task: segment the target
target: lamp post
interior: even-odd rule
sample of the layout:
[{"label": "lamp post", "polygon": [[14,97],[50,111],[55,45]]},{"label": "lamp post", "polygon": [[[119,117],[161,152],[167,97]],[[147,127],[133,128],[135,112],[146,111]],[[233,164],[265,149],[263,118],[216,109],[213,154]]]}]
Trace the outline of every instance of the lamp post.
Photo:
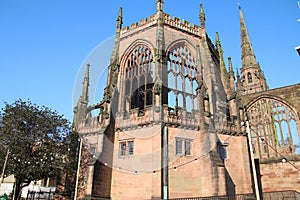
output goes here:
[{"label": "lamp post", "polygon": [[82,149],[82,141],[80,137],[79,136],[76,150],[76,165],[77,165],[76,169],[75,178],[74,189],[72,190],[72,194],[71,198],[72,200],[76,200],[77,199],[78,191],[78,183],[80,168],[81,153]]}]

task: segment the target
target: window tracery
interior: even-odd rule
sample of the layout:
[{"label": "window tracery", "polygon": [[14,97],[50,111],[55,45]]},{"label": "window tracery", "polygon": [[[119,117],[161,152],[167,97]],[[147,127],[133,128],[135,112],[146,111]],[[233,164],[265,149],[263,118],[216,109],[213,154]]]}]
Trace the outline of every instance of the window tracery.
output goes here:
[{"label": "window tracery", "polygon": [[[292,109],[289,106],[282,102],[271,98],[262,98],[251,105],[247,110],[249,114],[250,119],[252,142],[256,154],[260,157],[265,157],[276,156],[277,152],[281,154],[300,154],[299,126],[299,120],[295,117],[296,115]],[[277,150],[275,151],[273,149],[273,148]],[[268,146],[271,145],[271,148]]]},{"label": "window tracery", "polygon": [[123,86],[124,92],[124,111],[128,111],[131,109],[138,109],[141,113],[147,105],[152,105],[153,72],[154,66],[153,55],[149,48],[144,45],[138,45],[132,52],[126,61],[126,65],[124,75],[124,88]]},{"label": "window tracery", "polygon": [[168,54],[167,66],[168,68],[168,86],[169,90],[168,95],[168,105],[170,109],[181,108],[186,109],[187,112],[191,112],[194,110],[198,110],[197,105],[196,94],[196,90],[198,86],[196,79],[197,70],[196,67],[195,60],[191,53],[186,46],[182,45],[171,50]]}]

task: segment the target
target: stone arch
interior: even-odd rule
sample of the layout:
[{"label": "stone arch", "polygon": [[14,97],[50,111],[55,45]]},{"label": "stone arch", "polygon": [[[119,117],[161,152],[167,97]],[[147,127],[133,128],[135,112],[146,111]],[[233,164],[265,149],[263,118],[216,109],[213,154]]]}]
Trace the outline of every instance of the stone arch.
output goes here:
[{"label": "stone arch", "polygon": [[300,120],[299,115],[297,111],[292,104],[284,99],[277,96],[265,94],[264,94],[262,95],[261,95],[255,98],[246,104],[245,109],[246,107],[246,110],[253,105],[253,104],[261,99],[271,99],[275,100],[284,104],[288,107],[289,107],[289,109],[293,110],[294,114],[298,117],[296,118]]},{"label": "stone arch", "polygon": [[154,49],[155,49],[153,45],[150,41],[143,39],[137,39],[129,46],[127,48],[124,52],[120,60],[121,72],[122,75],[124,73],[124,69],[126,65],[126,61],[130,55],[138,46],[142,45],[150,49],[154,56]]},{"label": "stone arch", "polygon": [[[197,76],[198,75],[197,68],[197,58],[196,49],[194,45],[185,39],[180,39],[172,42],[168,47],[166,53],[167,72],[168,82],[168,93],[174,93],[175,95],[176,105],[173,107],[169,107],[172,109],[183,109],[187,111],[191,112],[195,110],[198,110],[198,106],[194,103],[197,97],[197,93],[193,91],[198,87]],[[186,105],[190,103],[192,105]],[[173,83],[175,79],[175,84]]]},{"label": "stone arch", "polygon": [[167,46],[166,51],[167,52],[168,52],[177,46],[182,45],[182,44],[186,45],[196,58],[196,47],[192,42],[187,39],[181,38],[183,39],[179,39],[175,40]]},{"label": "stone arch", "polygon": [[120,72],[121,80],[121,103],[120,108],[122,112],[127,113],[134,109],[138,109],[143,114],[145,107],[152,105],[153,101],[152,89],[153,87],[154,60],[154,49],[150,42],[140,39],[133,42],[125,51],[121,59],[121,74]]},{"label": "stone arch", "polygon": [[248,114],[251,130],[252,144],[254,145],[254,149],[258,149],[257,156],[262,157],[275,157],[281,155],[292,154],[300,154],[300,127],[299,116],[295,108],[288,102],[277,96],[269,95],[265,94],[257,97],[251,101],[246,105],[246,110]]}]

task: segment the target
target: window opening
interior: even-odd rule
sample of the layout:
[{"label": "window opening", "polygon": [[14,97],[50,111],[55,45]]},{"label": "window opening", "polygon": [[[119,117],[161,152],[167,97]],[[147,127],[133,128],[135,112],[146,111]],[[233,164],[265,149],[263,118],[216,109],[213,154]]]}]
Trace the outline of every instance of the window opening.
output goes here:
[{"label": "window opening", "polygon": [[[252,133],[252,142],[256,143],[257,148],[256,153],[259,157],[274,156],[278,156],[278,154],[272,149],[276,149],[281,154],[300,154],[300,146],[299,136],[297,124],[297,119],[294,113],[289,106],[284,103],[274,99],[270,98],[262,98],[251,105],[248,111],[250,118],[251,127],[254,131]],[[271,144],[272,148],[267,147]],[[265,145],[264,142],[269,143]]]},{"label": "window opening", "polygon": [[[127,65],[125,69],[126,74],[124,76],[124,101],[125,106],[123,107],[126,112],[128,108],[133,109],[137,108],[141,111],[143,111],[147,105],[152,105],[153,97],[152,93],[153,83],[153,76],[154,64],[152,52],[148,48],[143,45],[139,45],[131,54],[128,58]],[[130,102],[126,101],[126,99],[130,99]],[[126,104],[131,104],[127,106]]]},{"label": "window opening", "polygon": [[120,142],[120,156],[125,156],[129,155],[129,156],[134,154],[134,141],[128,141],[124,142]]},{"label": "window opening", "polygon": [[248,83],[252,83],[252,76],[250,72],[247,73]]},{"label": "window opening", "polygon": [[192,154],[191,151],[192,153],[192,140],[190,139],[181,138],[177,138],[176,141],[176,155],[183,155],[188,156]]},{"label": "window opening", "polygon": [[[169,90],[168,101],[169,110],[179,107],[183,108],[189,111],[189,112],[193,110],[198,110],[197,105],[197,100],[196,90],[198,86],[195,75],[196,71],[195,60],[191,53],[185,45],[174,48],[169,53],[167,57],[168,59],[167,63],[168,69],[168,86]],[[171,99],[170,96],[174,97],[175,94],[175,98]],[[174,106],[174,99],[176,100]]]}]

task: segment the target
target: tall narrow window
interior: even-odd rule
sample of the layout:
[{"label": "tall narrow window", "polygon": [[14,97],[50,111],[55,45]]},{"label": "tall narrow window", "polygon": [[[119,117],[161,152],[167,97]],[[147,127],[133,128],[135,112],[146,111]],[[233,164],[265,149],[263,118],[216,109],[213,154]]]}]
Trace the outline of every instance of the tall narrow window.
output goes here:
[{"label": "tall narrow window", "polygon": [[176,155],[182,155],[183,154],[182,150],[183,144],[183,140],[179,139],[177,139],[176,142]]},{"label": "tall narrow window", "polygon": [[126,154],[126,142],[121,142],[120,145],[120,156],[125,156]]},{"label": "tall narrow window", "polygon": [[128,155],[133,155],[134,151],[134,142],[133,141],[129,141],[128,144]]},{"label": "tall narrow window", "polygon": [[248,83],[252,83],[252,76],[250,72],[247,73]]},{"label": "tall narrow window", "polygon": [[189,140],[185,140],[185,155],[191,155],[191,141]]}]

